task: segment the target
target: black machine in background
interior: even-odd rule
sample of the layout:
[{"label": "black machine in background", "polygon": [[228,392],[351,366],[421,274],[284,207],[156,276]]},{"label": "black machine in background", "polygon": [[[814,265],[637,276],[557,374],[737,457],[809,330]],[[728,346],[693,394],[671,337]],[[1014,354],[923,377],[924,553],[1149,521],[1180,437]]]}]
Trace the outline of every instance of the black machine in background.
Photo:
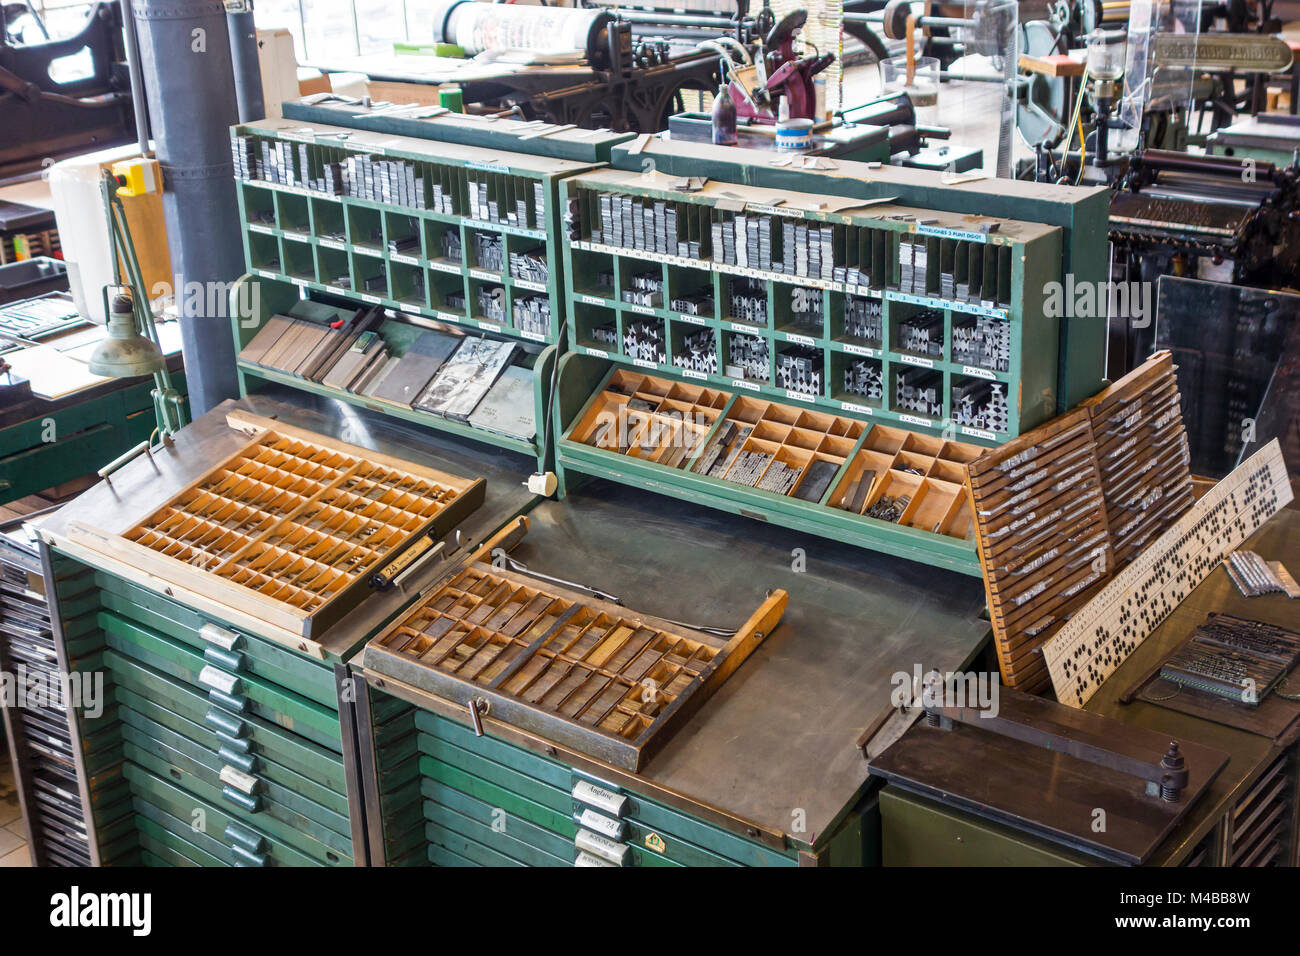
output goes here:
[{"label": "black machine in background", "polygon": [[[41,169],[43,162],[134,141],[136,135],[120,8],[116,3],[99,2],[91,8],[83,28],[71,37],[17,46],[7,32],[0,35],[0,130],[0,180]],[[81,54],[86,49],[92,69],[87,77],[60,84],[51,77],[51,65],[63,58]]]},{"label": "black machine in background", "polygon": [[[1212,280],[1231,292],[1234,285],[1262,289],[1295,287],[1300,281],[1300,166],[1281,167],[1264,161],[1248,163],[1237,157],[1199,156],[1160,150],[1145,150],[1133,159],[1111,198],[1109,231],[1113,249],[1112,279],[1116,284],[1153,284],[1165,276]],[[1130,310],[1111,316],[1110,369],[1112,376],[1134,366],[1153,348],[1152,326]],[[1227,321],[1226,312],[1204,298],[1187,304],[1210,323]]]}]

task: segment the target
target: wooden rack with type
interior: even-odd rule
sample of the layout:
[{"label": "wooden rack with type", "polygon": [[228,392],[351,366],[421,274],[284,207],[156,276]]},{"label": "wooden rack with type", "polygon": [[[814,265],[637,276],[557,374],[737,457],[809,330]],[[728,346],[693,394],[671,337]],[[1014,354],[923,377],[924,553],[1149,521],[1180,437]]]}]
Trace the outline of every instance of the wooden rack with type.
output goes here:
[{"label": "wooden rack with type", "polygon": [[1160,351],[1139,367],[1069,412],[971,462],[967,479],[975,506],[979,549],[1002,674],[1007,684],[1031,691],[1042,690],[1050,680],[1040,647],[1122,567],[1187,511],[1192,502],[1188,449],[1170,353]]},{"label": "wooden rack with type", "polygon": [[315,637],[365,597],[371,577],[423,535],[444,535],[482,503],[486,491],[483,479],[463,479],[256,416],[228,416],[228,423],[251,434],[245,446],[119,537],[74,525],[69,534],[96,548],[110,547],[123,559],[170,582],[193,589],[227,605],[242,608],[302,637]]},{"label": "wooden rack with type", "polygon": [[477,728],[484,714],[634,772],[717,690],[779,622],[787,601],[787,592],[776,590],[732,636],[725,640],[682,624],[640,614],[549,579],[532,578],[493,558],[525,535],[528,521],[522,516],[488,542],[461,568],[366,646],[365,669],[466,705]]}]

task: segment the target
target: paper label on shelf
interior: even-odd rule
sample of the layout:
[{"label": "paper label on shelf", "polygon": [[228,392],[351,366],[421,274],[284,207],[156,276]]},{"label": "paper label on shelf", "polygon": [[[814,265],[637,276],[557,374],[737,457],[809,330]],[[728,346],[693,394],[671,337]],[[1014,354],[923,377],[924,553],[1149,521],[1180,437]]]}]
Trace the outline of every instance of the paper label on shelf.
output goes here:
[{"label": "paper label on shelf", "polygon": [[732,379],[730,383],[732,386],[754,392],[760,392],[760,385],[743,379]]},{"label": "paper label on shelf", "polygon": [[590,808],[586,808],[581,811],[578,822],[583,827],[609,839],[616,841],[621,839],[623,835],[623,825],[621,821],[607,817]]},{"label": "paper label on shelf", "polygon": [[442,311],[436,311],[435,314],[437,318],[443,321],[456,323],[464,321],[464,317],[456,314]]},{"label": "paper label on shelf", "polygon": [[337,286],[326,285],[324,290],[330,293],[341,296],[345,296],[349,294],[347,290]]},{"label": "paper label on shelf", "polygon": [[521,331],[521,336],[525,339],[537,342],[545,342],[545,335],[531,331]]},{"label": "paper label on shelf", "polygon": [[588,355],[606,359],[610,358],[610,354],[605,351],[589,347],[585,347],[583,351]]},{"label": "paper label on shelf", "polygon": [[317,240],[319,246],[326,248],[341,251],[345,249],[344,243],[334,240],[321,238]]},{"label": "paper label on shelf", "polygon": [[681,374],[685,377],[693,379],[703,380],[707,380],[707,374],[693,369],[680,369]]},{"label": "paper label on shelf", "polygon": [[858,345],[843,343],[842,346],[844,353],[873,358],[879,358],[881,354],[880,350]]},{"label": "paper label on shelf", "polygon": [[578,297],[579,301],[585,304],[600,306],[606,306],[606,301],[598,297],[585,294],[580,294]]},{"label": "paper label on shelf", "polygon": [[628,801],[626,796],[613,790],[585,780],[576,781],[571,790],[571,795],[576,801],[596,808],[617,817],[622,815]]},{"label": "paper label on shelf", "polygon": [[812,396],[793,390],[786,390],[785,394],[787,398],[807,403],[814,403],[816,399]]},{"label": "paper label on shelf", "polygon": [[470,277],[475,279],[494,282],[501,282],[501,277],[496,274],[477,269],[469,269],[468,273]]},{"label": "paper label on shelf", "polygon": [[925,427],[934,427],[935,424],[933,420],[905,414],[899,414],[899,420],[907,423]]},{"label": "paper label on shelf", "polygon": [[419,266],[419,261],[417,258],[395,253],[390,253],[390,259],[395,262],[415,266]]},{"label": "paper label on shelf", "polygon": [[677,313],[673,315],[674,320],[678,320],[697,325],[703,326],[707,324],[706,320],[702,317]]},{"label": "paper label on shelf", "polygon": [[509,173],[509,166],[499,163],[487,161],[470,161],[465,164],[467,168],[484,171],[488,171],[502,173]]},{"label": "paper label on shelf", "polygon": [[870,416],[874,415],[875,410],[871,407],[847,402],[840,402],[840,406],[841,410],[863,415]]},{"label": "paper label on shelf", "polygon": [[434,270],[456,275],[460,275],[461,269],[459,265],[433,260],[429,264]]},{"label": "paper label on shelf", "polygon": [[953,239],[966,242],[987,243],[988,237],[985,233],[931,225],[918,224],[915,231],[917,235]]},{"label": "paper label on shelf", "polygon": [[816,346],[816,340],[812,337],[799,334],[789,333],[785,333],[785,339],[791,343],[808,346]]},{"label": "paper label on shelf", "polygon": [[655,312],[653,308],[635,304],[627,303],[623,303],[622,306],[625,312],[626,311],[649,316],[654,316]]},{"label": "paper label on shelf", "polygon": [[926,368],[934,368],[934,360],[915,356],[905,353],[899,353],[898,358],[900,362]]},{"label": "paper label on shelf", "polygon": [[658,364],[650,360],[638,359],[633,359],[633,364],[638,367],[654,370],[658,370]]},{"label": "paper label on shelf", "polygon": [[586,829],[580,829],[575,839],[575,846],[581,850],[620,866],[624,865],[625,859],[631,849],[625,844],[619,843]]},{"label": "paper label on shelf", "polygon": [[992,371],[982,368],[963,365],[962,370],[963,374],[984,379],[994,380],[996,376]]},{"label": "paper label on shelf", "polygon": [[494,323],[480,321],[476,323],[479,328],[488,331],[497,332],[501,330],[501,325]]},{"label": "paper label on shelf", "polygon": [[989,441],[997,441],[997,435],[993,432],[965,426],[959,426],[959,433],[971,437],[979,438]]},{"label": "paper label on shelf", "polygon": [[380,304],[382,300],[381,297],[372,294],[364,293],[360,295],[360,299],[364,302],[368,304],[376,305]]}]

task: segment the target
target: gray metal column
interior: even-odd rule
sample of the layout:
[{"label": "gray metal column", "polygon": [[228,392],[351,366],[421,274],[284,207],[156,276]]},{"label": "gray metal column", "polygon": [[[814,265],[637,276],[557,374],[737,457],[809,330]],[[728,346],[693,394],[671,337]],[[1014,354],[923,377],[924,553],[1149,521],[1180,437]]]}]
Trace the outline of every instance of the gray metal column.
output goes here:
[{"label": "gray metal column", "polygon": [[134,0],[133,5],[156,154],[163,170],[163,206],[173,270],[181,281],[176,290],[188,393],[193,418],[238,392],[233,338],[225,289],[245,270],[228,130],[237,120],[231,49],[222,0]]},{"label": "gray metal column", "polygon": [[229,0],[225,4],[231,43],[233,67],[239,118],[240,123],[247,123],[266,118],[259,58],[259,50],[254,19],[253,0]]}]

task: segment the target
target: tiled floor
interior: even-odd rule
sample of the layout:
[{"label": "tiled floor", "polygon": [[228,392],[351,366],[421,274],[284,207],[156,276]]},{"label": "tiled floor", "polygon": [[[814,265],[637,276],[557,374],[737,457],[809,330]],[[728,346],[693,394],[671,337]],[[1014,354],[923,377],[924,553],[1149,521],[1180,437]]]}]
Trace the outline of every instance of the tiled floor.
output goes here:
[{"label": "tiled floor", "polygon": [[18,794],[14,784],[13,770],[8,753],[4,752],[0,756],[0,867],[20,867],[31,866],[24,825],[19,805]]}]

